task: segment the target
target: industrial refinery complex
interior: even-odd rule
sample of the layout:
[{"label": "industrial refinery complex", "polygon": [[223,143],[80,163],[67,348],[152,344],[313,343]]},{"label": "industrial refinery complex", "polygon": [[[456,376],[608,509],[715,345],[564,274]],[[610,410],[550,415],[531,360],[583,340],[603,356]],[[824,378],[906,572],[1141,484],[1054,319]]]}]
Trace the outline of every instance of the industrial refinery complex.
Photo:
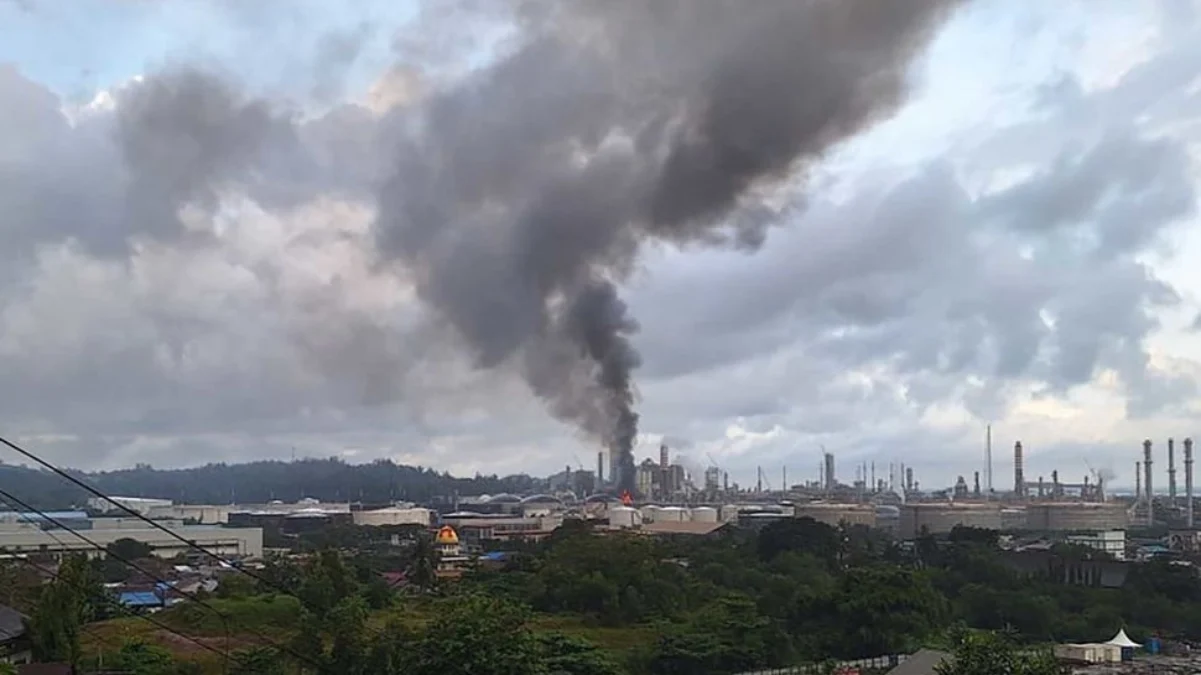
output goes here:
[{"label": "industrial refinery complex", "polygon": [[[1154,442],[1145,440],[1137,467],[1137,484],[1134,496],[1110,494],[1108,472],[1089,469],[1080,482],[1063,481],[1057,469],[1048,476],[1027,476],[1022,441],[1013,443],[1013,485],[1008,491],[993,486],[992,429],[988,430],[983,470],[975,472],[970,483],[961,475],[950,489],[923,490],[912,468],[898,463],[887,466],[887,477],[877,477],[875,463],[858,464],[852,482],[838,480],[835,454],[823,452],[819,480],[788,485],[786,470],[781,470],[779,487],[774,490],[768,475],[760,468],[755,485],[748,489],[730,485],[728,475],[713,462],[698,478],[670,460],[670,449],[662,445],[657,462],[649,457],[637,466],[636,494],[617,495],[623,503],[606,508],[612,527],[636,528],[662,522],[766,522],[775,518],[806,517],[828,524],[860,525],[885,529],[902,539],[913,539],[924,533],[947,533],[958,525],[1012,532],[1071,534],[1075,543],[1113,549],[1114,533],[1133,528],[1163,527],[1176,531],[1193,529],[1193,441],[1181,441],[1184,470],[1183,494],[1178,493],[1175,440],[1166,440],[1167,493],[1154,491]],[[569,469],[556,483],[563,486],[586,483]],[[599,493],[616,487],[604,480],[602,455],[598,460]],[[1095,543],[1086,535],[1097,532]]]},{"label": "industrial refinery complex", "polygon": [[994,490],[990,429],[984,464],[969,483],[962,475],[951,488],[924,491],[911,468],[899,463],[887,466],[887,477],[877,478],[874,463],[858,464],[851,482],[838,480],[835,454],[823,452],[819,480],[789,485],[786,470],[781,470],[777,487],[761,469],[754,486],[746,488],[730,483],[728,474],[711,461],[709,468],[689,470],[673,460],[669,446],[661,445],[658,456],[635,465],[634,490],[619,490],[604,470],[617,470],[600,454],[595,472],[570,467],[544,480],[542,494],[454,495],[434,504],[388,503],[322,503],[312,500],[236,505],[179,504],[166,499],[123,497],[92,500],[77,512],[60,513],[52,521],[34,514],[0,513],[0,550],[9,553],[63,553],[87,548],[86,544],[57,532],[56,521],[90,533],[102,545],[128,538],[148,544],[165,558],[185,552],[163,532],[135,519],[112,515],[118,508],[131,510],[190,540],[232,556],[255,558],[271,545],[264,540],[299,536],[333,526],[406,527],[435,530],[450,527],[464,550],[478,549],[485,541],[513,539],[536,540],[549,535],[567,519],[589,519],[604,530],[623,530],[655,536],[716,534],[727,527],[758,527],[781,519],[808,518],[831,525],[864,526],[888,531],[902,541],[949,532],[959,525],[1050,538],[1105,550],[1122,560],[1127,529],[1166,528],[1177,541],[1201,543],[1193,531],[1193,440],[1182,440],[1184,494],[1177,494],[1176,442],[1166,440],[1167,491],[1155,492],[1155,443],[1145,440],[1137,466],[1138,484],[1133,497],[1108,492],[1108,474],[1092,470],[1079,482],[1062,482],[1058,471],[1032,479],[1026,474],[1022,442],[1013,443],[1013,489]]}]

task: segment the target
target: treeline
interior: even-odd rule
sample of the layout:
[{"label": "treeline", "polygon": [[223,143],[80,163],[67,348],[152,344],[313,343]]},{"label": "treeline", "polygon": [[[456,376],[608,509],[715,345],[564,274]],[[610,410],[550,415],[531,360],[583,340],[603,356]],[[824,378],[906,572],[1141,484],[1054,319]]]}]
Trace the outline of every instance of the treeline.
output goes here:
[{"label": "treeline", "polygon": [[[1132,635],[1201,640],[1201,581],[1193,567],[1160,561],[1133,566],[1124,587],[1115,589],[1065,584],[1012,569],[996,545],[998,533],[962,527],[945,538],[924,537],[907,547],[865,527],[832,528],[806,518],[773,523],[757,534],[737,531],[722,539],[660,542],[638,537],[599,536],[565,527],[545,544],[517,556],[504,569],[474,573],[466,582],[492,596],[507,598],[545,614],[581,616],[605,626],[642,626],[659,638],[631,665],[631,672],[659,674],[690,672],[727,673],[835,658],[856,659],[911,652],[923,646],[948,646],[948,635],[966,628],[1012,632],[1019,644],[1106,641],[1124,626]],[[1068,548],[1055,552],[1067,562],[1104,554]]]},{"label": "treeline", "polygon": [[[410,545],[396,547],[385,533],[363,527],[354,542],[322,550],[302,561],[273,557],[256,577],[226,576],[209,602],[229,618],[188,602],[155,615],[174,630],[224,646],[227,638],[239,645],[237,673],[246,675],[292,672],[387,675],[391,673],[565,673],[579,675],[725,675],[768,668],[911,653],[922,647],[953,649],[984,667],[946,670],[951,675],[1058,672],[1045,658],[1031,661],[1031,668],[992,668],[1037,644],[1107,640],[1123,626],[1136,640],[1152,636],[1201,640],[1201,581],[1192,567],[1165,562],[1135,565],[1120,590],[1067,584],[1014,571],[996,546],[997,533],[960,527],[947,538],[923,537],[907,546],[864,527],[833,528],[808,519],[788,519],[755,531],[734,529],[719,537],[661,540],[631,533],[598,533],[581,521],[570,521],[542,543],[505,543],[504,563],[474,563],[458,582],[437,579],[437,553],[427,533],[415,533]],[[199,657],[160,632],[129,636],[140,624],[129,619],[83,626],[98,613],[63,609],[87,606],[57,581],[47,586],[30,585],[12,602],[32,616],[38,655],[83,663],[122,663],[133,672],[162,675],[196,672]],[[408,584],[399,590],[388,585],[382,571],[405,571]],[[1052,554],[1069,562],[1096,552],[1066,548]],[[1013,645],[975,639],[983,629],[1007,636]],[[10,573],[0,588],[28,584]],[[104,563],[92,561],[89,574],[98,579]],[[171,661],[161,651],[176,646]]]},{"label": "treeline", "polygon": [[[275,499],[292,502],[305,496],[326,501],[355,501],[382,502],[400,500],[424,502],[454,496],[534,490],[539,481],[527,475],[501,477],[485,474],[463,479],[427,468],[402,465],[386,460],[365,464],[349,464],[336,458],[298,460],[293,462],[261,461],[238,464],[220,463],[185,469],[158,469],[145,465],[123,470],[90,473],[72,470],[68,472],[106,494],[171,499],[178,502],[218,504],[266,502]],[[51,472],[9,464],[0,464],[0,489],[10,492],[40,509],[61,509],[85,504],[90,494]]]}]

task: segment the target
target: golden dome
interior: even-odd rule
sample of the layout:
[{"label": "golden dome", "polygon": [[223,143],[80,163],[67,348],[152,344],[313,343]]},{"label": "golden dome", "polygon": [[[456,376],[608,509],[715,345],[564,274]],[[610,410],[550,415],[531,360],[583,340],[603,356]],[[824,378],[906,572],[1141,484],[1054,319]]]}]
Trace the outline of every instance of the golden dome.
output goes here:
[{"label": "golden dome", "polygon": [[435,542],[440,545],[455,545],[459,544],[459,539],[454,529],[448,525],[441,528],[436,536]]}]

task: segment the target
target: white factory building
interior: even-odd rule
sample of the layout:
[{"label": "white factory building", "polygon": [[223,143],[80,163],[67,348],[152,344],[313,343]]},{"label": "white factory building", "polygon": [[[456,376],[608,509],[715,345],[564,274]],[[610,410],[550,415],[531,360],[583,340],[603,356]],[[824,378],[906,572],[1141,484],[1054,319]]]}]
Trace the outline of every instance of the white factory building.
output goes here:
[{"label": "white factory building", "polygon": [[428,527],[432,522],[432,513],[429,509],[418,507],[388,507],[379,509],[355,511],[352,513],[354,525],[363,526],[374,526],[378,527],[389,526],[414,525]]},{"label": "white factory building", "polygon": [[106,499],[98,497],[88,498],[87,507],[92,511],[104,514],[115,512],[125,512],[121,507],[148,516],[154,508],[171,507],[174,503],[169,499],[130,497],[122,497],[118,496]]},{"label": "white factory building", "polygon": [[1066,543],[1088,547],[1107,553],[1117,560],[1125,560],[1126,540],[1125,532],[1121,530],[1077,534],[1070,534],[1065,538]]},{"label": "white factory building", "polygon": [[149,545],[157,557],[168,558],[195,551],[185,541],[224,557],[261,557],[263,553],[263,534],[261,528],[229,528],[207,525],[184,525],[178,522],[167,521],[160,523],[168,532],[163,531],[135,518],[90,518],[90,527],[80,527],[81,523],[72,521],[71,527],[90,540],[89,542],[64,529],[44,529],[37,523],[23,522],[12,519],[0,519],[0,550],[8,554],[24,554],[37,553],[55,555],[82,553],[92,556],[102,555],[97,546],[105,547],[122,539],[130,539]]}]

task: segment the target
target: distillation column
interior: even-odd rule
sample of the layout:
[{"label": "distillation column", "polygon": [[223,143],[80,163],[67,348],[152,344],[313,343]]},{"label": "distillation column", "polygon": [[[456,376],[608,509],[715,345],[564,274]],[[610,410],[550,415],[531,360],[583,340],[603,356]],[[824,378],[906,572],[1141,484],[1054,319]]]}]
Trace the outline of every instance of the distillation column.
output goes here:
[{"label": "distillation column", "polygon": [[1187,526],[1190,528],[1194,527],[1193,502],[1193,443],[1191,438],[1187,438],[1183,440],[1184,452],[1185,481],[1186,503],[1186,510]]},{"label": "distillation column", "polygon": [[1153,462],[1152,457],[1152,441],[1148,439],[1143,442],[1144,456],[1143,466],[1144,472],[1144,487],[1146,498],[1147,511],[1146,524],[1153,527],[1154,521],[1154,502],[1153,479],[1152,466]]}]

